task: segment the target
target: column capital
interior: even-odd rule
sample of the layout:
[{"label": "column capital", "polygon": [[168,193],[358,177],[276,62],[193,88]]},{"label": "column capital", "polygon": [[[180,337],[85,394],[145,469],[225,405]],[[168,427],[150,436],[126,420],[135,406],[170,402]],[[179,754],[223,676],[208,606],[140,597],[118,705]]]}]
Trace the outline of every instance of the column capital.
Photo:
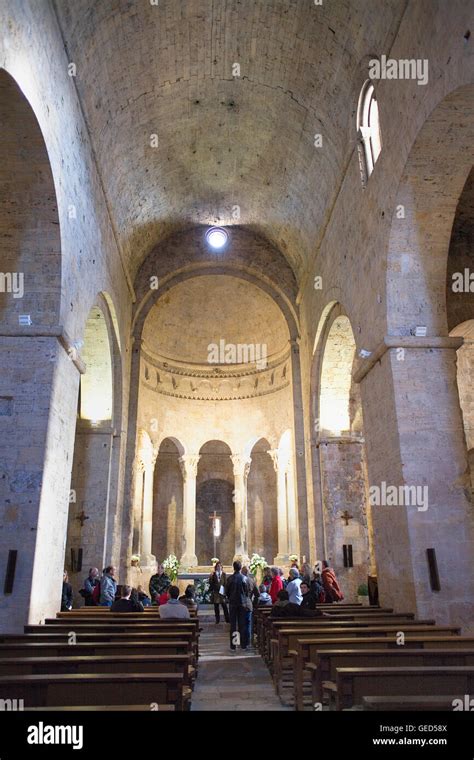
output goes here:
[{"label": "column capital", "polygon": [[251,464],[251,457],[248,457],[242,454],[234,454],[236,455],[231,455],[231,459],[233,466],[234,477],[241,476],[245,478],[248,477],[249,472]]},{"label": "column capital", "polygon": [[288,453],[284,453],[276,449],[272,449],[267,451],[271,458],[272,458],[274,469],[276,473],[283,472],[287,472],[289,468],[290,464],[290,457]]},{"label": "column capital", "polygon": [[200,459],[200,454],[187,454],[179,458],[179,463],[182,473],[184,481],[190,478],[196,478],[197,474],[198,463]]}]

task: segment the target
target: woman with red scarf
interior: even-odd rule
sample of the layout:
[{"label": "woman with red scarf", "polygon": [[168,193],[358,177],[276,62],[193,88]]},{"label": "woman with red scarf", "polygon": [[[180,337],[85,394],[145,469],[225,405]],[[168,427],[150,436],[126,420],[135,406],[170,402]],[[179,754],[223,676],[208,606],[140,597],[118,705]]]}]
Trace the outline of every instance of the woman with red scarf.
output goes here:
[{"label": "woman with red scarf", "polygon": [[277,600],[279,591],[283,590],[283,582],[281,577],[279,568],[274,567],[271,569],[272,579],[269,592],[273,605]]},{"label": "woman with red scarf", "polygon": [[322,582],[324,588],[326,599],[326,603],[330,603],[344,600],[344,596],[339,586],[334,570],[329,567],[329,563],[325,560],[323,561]]}]

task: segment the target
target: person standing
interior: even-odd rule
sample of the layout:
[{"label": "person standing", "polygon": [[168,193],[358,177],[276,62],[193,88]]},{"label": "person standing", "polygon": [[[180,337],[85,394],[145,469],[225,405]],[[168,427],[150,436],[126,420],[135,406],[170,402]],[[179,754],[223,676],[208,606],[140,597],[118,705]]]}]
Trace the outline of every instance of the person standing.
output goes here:
[{"label": "person standing", "polygon": [[222,606],[226,623],[230,622],[228,609],[225,594],[225,589],[227,581],[227,574],[223,571],[221,562],[216,562],[214,569],[209,578],[209,586],[212,600],[214,605],[215,619],[216,624],[220,624],[220,604]]},{"label": "person standing", "polygon": [[254,605],[257,606],[259,593],[257,587],[255,576],[251,575],[247,566],[243,566],[241,571],[247,582],[247,593],[245,617],[245,637],[246,647],[252,644],[252,618]]},{"label": "person standing", "polygon": [[310,588],[312,593],[318,603],[323,603],[326,601],[326,597],[323,585],[322,586],[321,576],[319,572],[318,573],[315,565],[315,569],[313,572],[312,581],[311,579]]},{"label": "person standing", "polygon": [[107,566],[100,581],[100,597],[99,604],[100,606],[111,607],[115,599],[117,588],[117,583],[115,577],[115,566]]},{"label": "person standing", "polygon": [[299,570],[295,567],[292,567],[289,571],[289,581],[286,589],[288,593],[290,603],[300,605],[302,601],[302,594],[300,588],[302,582],[300,576]]},{"label": "person standing", "polygon": [[338,602],[344,599],[344,596],[339,586],[334,570],[330,567],[328,562],[324,559],[323,563],[322,578],[322,583],[324,588],[326,599],[326,603]]},{"label": "person standing", "polygon": [[238,642],[243,650],[247,649],[246,634],[245,615],[247,607],[247,585],[245,576],[241,572],[241,562],[234,561],[233,566],[234,572],[227,581],[225,589],[226,596],[229,600],[230,622],[230,651],[235,651]]},{"label": "person standing", "polygon": [[93,596],[94,589],[99,583],[99,572],[98,568],[90,568],[89,571],[88,577],[84,580],[83,587],[80,592],[83,597],[85,601],[85,606],[97,606],[97,603],[94,599],[94,594]]},{"label": "person standing", "polygon": [[272,580],[269,593],[273,604],[277,602],[278,594],[283,588],[283,583],[279,568],[273,567],[271,570]]},{"label": "person standing", "polygon": [[64,571],[63,576],[62,592],[61,605],[61,611],[68,611],[72,609],[73,603],[73,595],[72,586],[69,582],[68,574],[67,571]]},{"label": "person standing", "polygon": [[159,598],[168,588],[171,584],[170,578],[165,573],[163,564],[159,564],[157,567],[157,573],[150,577],[149,588],[150,596],[153,604],[159,604]]}]

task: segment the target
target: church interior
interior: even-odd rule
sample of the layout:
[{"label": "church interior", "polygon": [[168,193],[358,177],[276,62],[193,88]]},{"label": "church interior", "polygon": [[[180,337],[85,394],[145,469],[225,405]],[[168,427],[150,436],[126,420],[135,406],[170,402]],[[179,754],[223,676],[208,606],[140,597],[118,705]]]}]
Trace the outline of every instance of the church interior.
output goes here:
[{"label": "church interior", "polygon": [[[0,0],[0,701],[24,700],[25,709],[73,708],[214,711],[218,684],[221,709],[286,711],[473,710],[455,700],[474,693],[474,96],[474,5],[462,0]],[[161,564],[181,595],[191,584],[199,606],[185,623],[161,620],[156,600],[139,615],[114,613],[100,602],[88,607],[81,595],[89,568],[114,569],[116,587],[147,590]],[[239,626],[213,617],[227,601],[220,573],[214,593],[208,581],[218,559],[226,580],[242,577],[234,562],[247,566],[258,590],[268,567],[285,579],[272,608],[253,600],[247,653]],[[271,611],[292,601],[293,568],[304,585],[330,569],[341,591],[340,600],[320,597],[311,608],[320,620],[297,616],[285,625]],[[63,607],[65,572],[72,602]]]}]

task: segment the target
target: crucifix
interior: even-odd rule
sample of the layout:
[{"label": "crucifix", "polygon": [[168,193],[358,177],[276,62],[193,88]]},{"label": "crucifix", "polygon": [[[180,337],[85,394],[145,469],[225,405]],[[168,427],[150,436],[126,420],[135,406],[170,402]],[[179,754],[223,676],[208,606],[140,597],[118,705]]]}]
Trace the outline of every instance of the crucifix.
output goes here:
[{"label": "crucifix", "polygon": [[347,509],[342,513],[341,518],[341,519],[345,520],[345,525],[348,526],[349,524],[349,520],[354,518],[352,517],[354,516],[350,515],[350,514]]},{"label": "crucifix", "polygon": [[81,513],[78,515],[77,515],[75,519],[79,521],[81,523],[81,527],[83,527],[84,523],[90,517],[85,514],[84,509],[82,509]]}]

